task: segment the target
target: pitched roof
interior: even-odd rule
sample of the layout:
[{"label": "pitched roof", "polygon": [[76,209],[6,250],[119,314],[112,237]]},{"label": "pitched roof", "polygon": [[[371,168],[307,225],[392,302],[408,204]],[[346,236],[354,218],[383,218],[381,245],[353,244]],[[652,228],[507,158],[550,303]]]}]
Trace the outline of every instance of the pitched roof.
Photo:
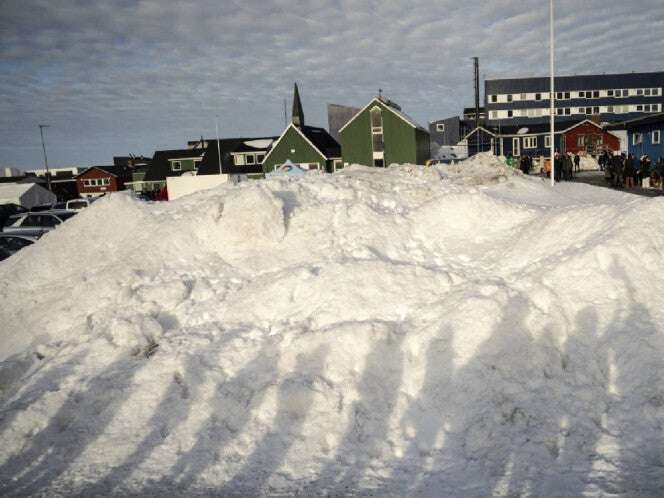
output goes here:
[{"label": "pitched roof", "polygon": [[632,128],[644,125],[659,123],[664,122],[664,112],[628,121],[624,123],[625,127],[629,129]]},{"label": "pitched roof", "polygon": [[102,170],[116,177],[125,177],[128,173],[129,168],[125,166],[105,165],[94,165],[87,168],[77,175],[74,176],[74,179],[84,175],[89,171],[93,169],[97,169]]},{"label": "pitched roof", "polygon": [[300,98],[297,83],[294,83],[294,93],[292,111],[292,123],[298,126],[304,127],[305,125],[303,110],[303,107]]},{"label": "pitched roof", "polygon": [[339,129],[339,133],[340,133],[363,112],[373,104],[379,103],[386,109],[387,109],[399,117],[412,127],[420,130],[428,134],[428,130],[420,125],[412,118],[402,111],[400,107],[395,103],[381,96],[382,97],[375,97],[349,120]]},{"label": "pitched roof", "polygon": [[303,126],[300,130],[305,137],[327,158],[336,158],[341,157],[341,148],[338,142],[323,128],[307,126]]}]

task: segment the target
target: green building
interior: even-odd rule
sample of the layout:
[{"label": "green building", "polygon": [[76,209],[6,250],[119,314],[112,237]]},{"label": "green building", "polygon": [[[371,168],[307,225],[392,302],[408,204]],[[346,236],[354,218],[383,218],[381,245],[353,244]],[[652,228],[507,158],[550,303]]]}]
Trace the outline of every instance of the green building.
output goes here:
[{"label": "green building", "polygon": [[263,173],[270,173],[288,160],[307,170],[318,170],[333,172],[341,166],[341,149],[337,141],[323,128],[306,126],[304,122],[304,117],[297,84],[295,83],[293,104],[292,121],[274,144],[263,160]]},{"label": "green building", "polygon": [[344,165],[354,164],[381,167],[396,163],[424,164],[426,160],[430,158],[430,138],[428,130],[419,125],[411,118],[402,112],[400,107],[384,97],[380,96],[373,99],[362,109],[357,113],[339,130]]}]

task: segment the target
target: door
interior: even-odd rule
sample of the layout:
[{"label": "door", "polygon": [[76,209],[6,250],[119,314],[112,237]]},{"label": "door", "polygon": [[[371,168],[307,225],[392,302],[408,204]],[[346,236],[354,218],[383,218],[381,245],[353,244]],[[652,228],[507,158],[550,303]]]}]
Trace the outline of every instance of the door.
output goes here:
[{"label": "door", "polygon": [[518,137],[514,137],[513,140],[513,146],[512,155],[515,156],[520,156],[520,138]]}]

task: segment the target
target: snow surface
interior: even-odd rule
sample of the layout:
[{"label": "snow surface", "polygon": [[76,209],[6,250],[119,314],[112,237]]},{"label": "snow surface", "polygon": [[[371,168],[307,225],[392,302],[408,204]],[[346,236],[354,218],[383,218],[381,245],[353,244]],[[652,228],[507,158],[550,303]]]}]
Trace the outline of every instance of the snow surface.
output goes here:
[{"label": "snow surface", "polygon": [[384,170],[353,166],[334,175],[317,175],[226,185],[167,203],[144,203],[121,193],[101,200],[34,244],[0,264],[0,496],[68,494],[79,496],[464,496],[660,496],[664,485],[664,280],[663,275],[664,225],[650,221],[661,218],[664,202],[580,184],[562,183],[551,189],[545,180],[520,175],[489,156],[476,156],[461,164],[427,168],[405,165]]},{"label": "snow surface", "polygon": [[273,139],[258,139],[256,140],[244,141],[244,144],[250,147],[260,149],[266,149],[270,147],[274,141]]}]

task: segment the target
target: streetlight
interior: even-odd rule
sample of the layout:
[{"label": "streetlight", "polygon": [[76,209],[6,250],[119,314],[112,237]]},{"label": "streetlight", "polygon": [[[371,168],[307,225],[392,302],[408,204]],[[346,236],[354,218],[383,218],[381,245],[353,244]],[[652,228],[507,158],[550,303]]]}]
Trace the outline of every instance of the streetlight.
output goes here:
[{"label": "streetlight", "polygon": [[50,126],[41,124],[37,126],[39,126],[41,138],[44,157],[45,165],[45,174],[47,181],[47,187],[50,192],[51,190],[51,183],[49,170],[48,166],[47,157],[44,138],[43,129]]},{"label": "streetlight", "polygon": [[554,126],[555,120],[554,113],[555,109],[554,76],[554,13],[553,0],[550,0],[550,151],[551,173],[551,186],[554,186],[555,182],[555,165],[554,161],[555,151],[555,135]]}]

